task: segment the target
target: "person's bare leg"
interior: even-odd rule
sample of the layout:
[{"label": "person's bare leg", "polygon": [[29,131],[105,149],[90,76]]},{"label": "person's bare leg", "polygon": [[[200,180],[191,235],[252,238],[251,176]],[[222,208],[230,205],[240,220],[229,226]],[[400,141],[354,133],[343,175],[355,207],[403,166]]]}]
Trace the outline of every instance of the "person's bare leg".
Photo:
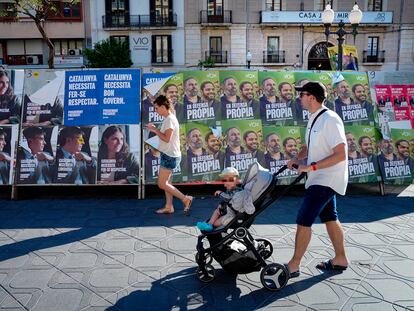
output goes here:
[{"label": "person's bare leg", "polygon": [[183,202],[184,206],[188,205],[192,198],[183,194],[175,187],[171,184],[170,184],[169,180],[172,174],[172,171],[164,168],[160,166],[158,180],[158,184],[159,188],[163,190],[172,196],[174,196],[181,200]]},{"label": "person's bare leg", "polygon": [[220,213],[218,207],[213,213],[208,223],[213,225],[216,221],[216,220],[220,218]]},{"label": "person's bare leg", "polygon": [[[164,207],[157,210],[156,213],[163,214],[167,214],[174,213],[173,200],[173,195],[164,190],[166,200],[165,205]],[[172,175],[172,171],[171,170],[168,179],[169,181]],[[158,186],[161,188],[159,184]]]},{"label": "person's bare leg", "polygon": [[348,266],[348,260],[346,256],[344,244],[344,232],[341,224],[338,219],[335,221],[329,221],[325,223],[329,237],[332,242],[335,253],[335,257],[331,261],[333,265]]},{"label": "person's bare leg", "polygon": [[312,230],[311,227],[307,227],[299,225],[297,225],[297,229],[295,239],[295,247],[294,254],[292,258],[289,262],[288,264],[289,272],[294,272],[299,270],[300,266],[301,260],[305,253],[311,239]]}]

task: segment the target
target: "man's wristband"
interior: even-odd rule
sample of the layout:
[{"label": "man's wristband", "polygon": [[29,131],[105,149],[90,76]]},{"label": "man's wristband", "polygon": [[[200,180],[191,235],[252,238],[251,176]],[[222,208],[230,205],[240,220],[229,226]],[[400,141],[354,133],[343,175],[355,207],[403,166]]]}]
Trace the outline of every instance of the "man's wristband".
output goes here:
[{"label": "man's wristband", "polygon": [[316,171],[317,169],[317,163],[316,162],[312,162],[311,165],[311,169],[312,171]]}]

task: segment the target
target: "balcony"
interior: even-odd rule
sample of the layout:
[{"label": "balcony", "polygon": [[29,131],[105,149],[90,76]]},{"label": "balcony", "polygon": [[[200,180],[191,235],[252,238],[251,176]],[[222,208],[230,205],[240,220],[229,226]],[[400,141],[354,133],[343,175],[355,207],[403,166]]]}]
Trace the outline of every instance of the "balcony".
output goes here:
[{"label": "balcony", "polygon": [[131,15],[127,14],[107,15],[102,16],[103,28],[129,28],[160,27],[177,27],[177,14],[173,14],[165,15],[166,16],[152,14],[148,15]]},{"label": "balcony", "polygon": [[219,24],[217,25],[223,24],[221,25],[228,24],[232,24],[232,11],[224,11],[224,13],[220,15],[210,15],[209,16],[208,11],[200,11],[200,17],[199,23],[202,24]]},{"label": "balcony", "polygon": [[263,51],[263,63],[285,63],[285,52],[284,50],[274,51],[269,51],[265,50],[267,51]]},{"label": "balcony", "polygon": [[377,51],[376,54],[374,54],[375,52],[366,50],[364,50],[363,53],[363,63],[384,63],[385,61],[385,50],[379,51]]},{"label": "balcony", "polygon": [[228,62],[227,57],[227,51],[205,51],[205,59],[210,58],[217,64],[225,64]]},{"label": "balcony", "polygon": [[151,63],[154,65],[172,65],[173,63],[173,49],[162,50],[152,49],[151,52]]}]

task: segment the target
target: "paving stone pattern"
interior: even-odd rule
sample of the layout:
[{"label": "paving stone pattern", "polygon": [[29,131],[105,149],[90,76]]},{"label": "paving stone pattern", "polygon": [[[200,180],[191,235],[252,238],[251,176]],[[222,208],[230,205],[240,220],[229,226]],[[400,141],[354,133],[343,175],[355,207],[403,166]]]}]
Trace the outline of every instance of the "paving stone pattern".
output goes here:
[{"label": "paving stone pattern", "polygon": [[[341,221],[344,225],[347,252],[351,262],[348,270],[341,274],[323,273],[315,268],[316,263],[334,256],[324,225],[314,224],[312,241],[302,263],[301,276],[292,280],[279,292],[270,292],[262,288],[259,272],[243,275],[232,275],[225,272],[215,263],[216,277],[212,283],[201,283],[196,276],[195,250],[198,232],[194,225],[198,221],[207,219],[217,203],[216,198],[195,199],[190,217],[184,216],[177,201],[175,215],[157,215],[153,212],[164,203],[161,199],[131,200],[113,199],[0,201],[0,310],[215,310],[414,310],[414,200],[412,196],[400,197],[393,195],[382,197],[374,195],[357,195],[338,198]],[[269,262],[287,263],[293,252],[296,213],[301,201],[301,197],[284,197],[258,216],[250,231],[256,237],[265,237],[273,243],[274,250]]]}]

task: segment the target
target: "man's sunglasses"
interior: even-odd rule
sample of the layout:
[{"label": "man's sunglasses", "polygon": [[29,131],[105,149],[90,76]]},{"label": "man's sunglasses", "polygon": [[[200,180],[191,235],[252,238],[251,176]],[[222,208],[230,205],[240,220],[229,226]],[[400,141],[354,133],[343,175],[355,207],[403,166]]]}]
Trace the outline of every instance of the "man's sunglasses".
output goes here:
[{"label": "man's sunglasses", "polygon": [[312,95],[313,94],[311,94],[307,92],[301,92],[300,95],[300,97]]}]

